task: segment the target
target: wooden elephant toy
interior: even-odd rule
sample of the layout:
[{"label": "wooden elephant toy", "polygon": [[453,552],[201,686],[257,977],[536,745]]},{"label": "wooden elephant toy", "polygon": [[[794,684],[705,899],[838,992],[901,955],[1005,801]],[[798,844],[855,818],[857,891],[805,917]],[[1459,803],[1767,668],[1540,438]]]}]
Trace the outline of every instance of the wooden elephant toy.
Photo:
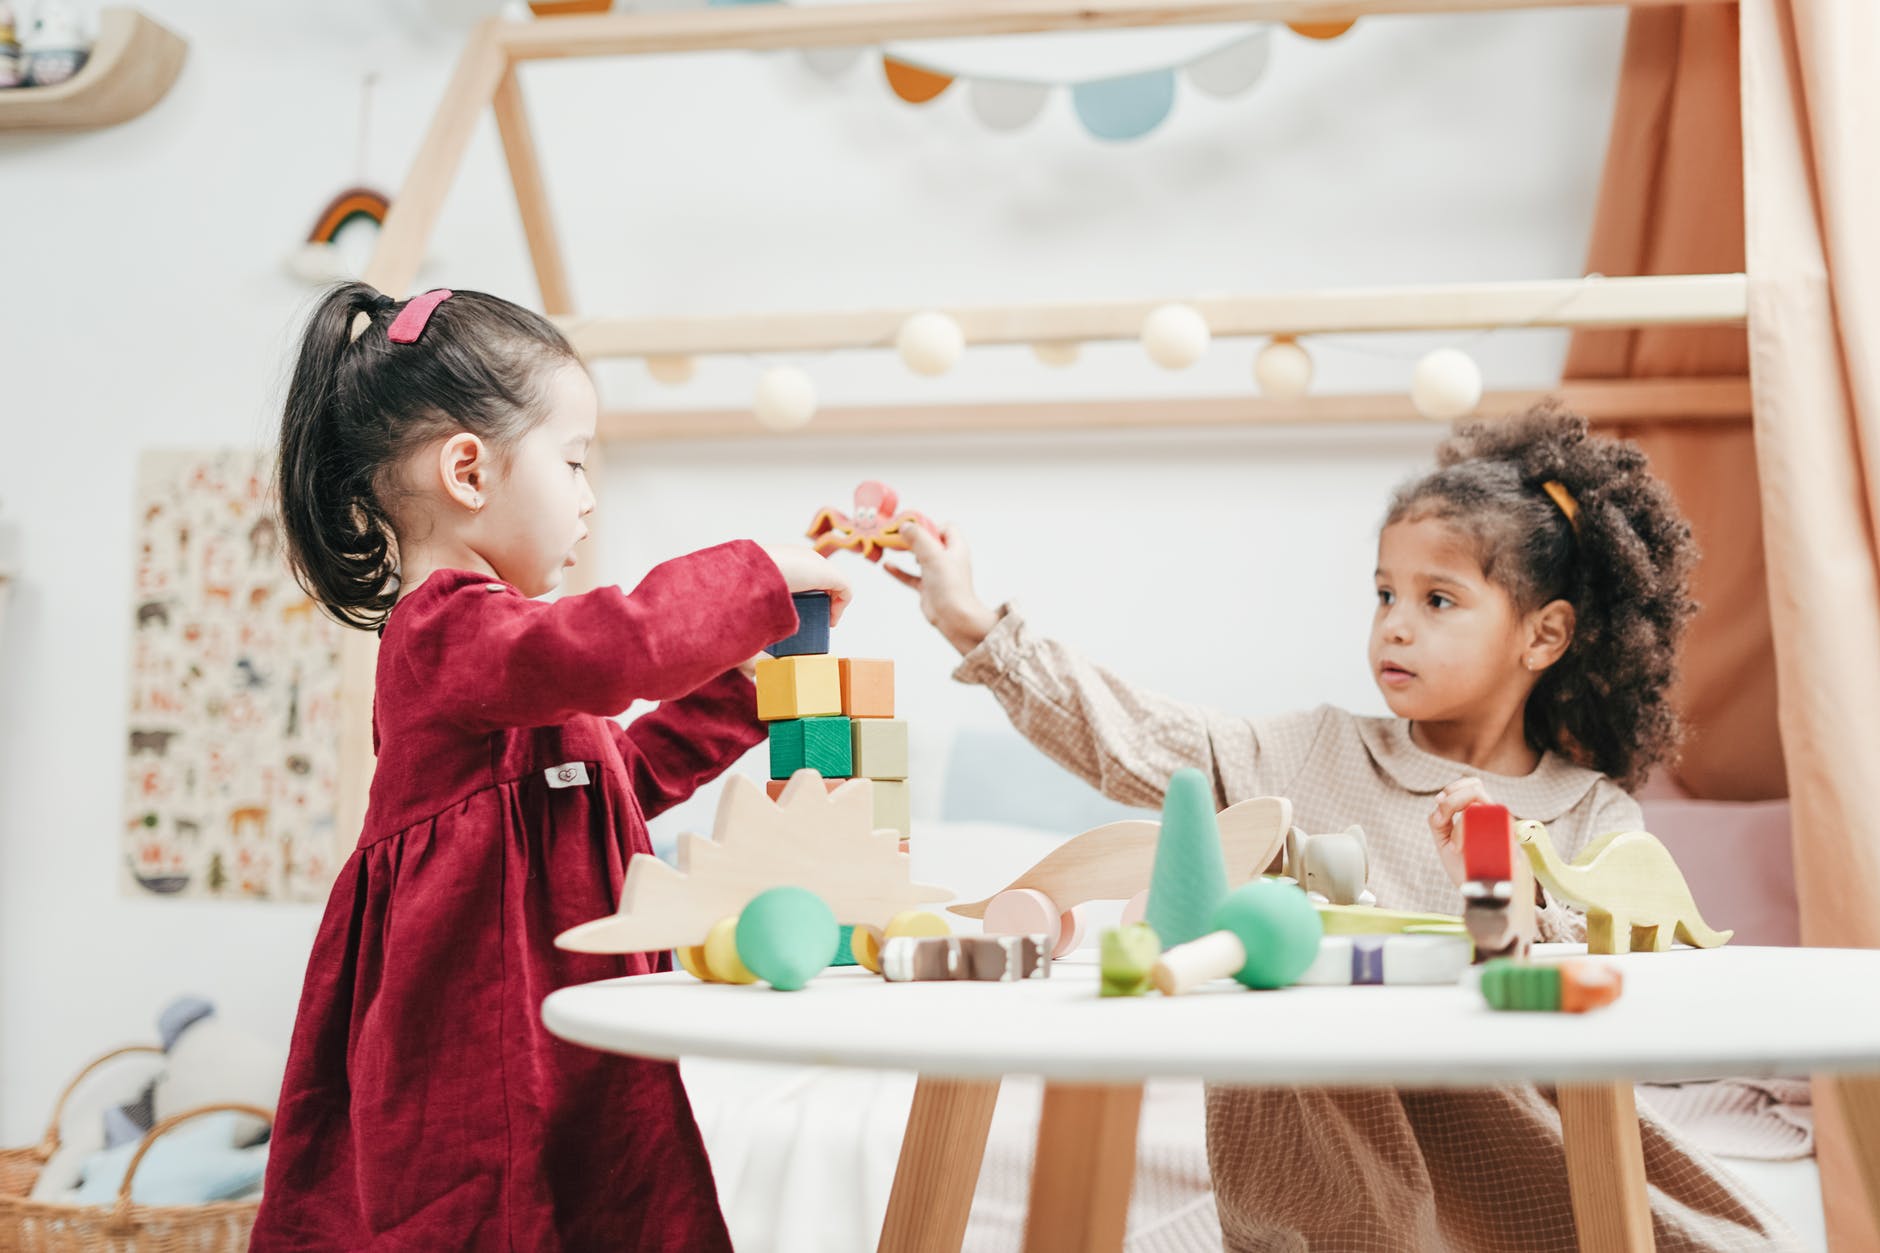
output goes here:
[{"label": "wooden elephant toy", "polygon": [[1342,832],[1312,835],[1295,826],[1286,835],[1282,873],[1295,881],[1315,903],[1343,905],[1376,905],[1375,895],[1368,890],[1368,849],[1362,827],[1353,824]]}]

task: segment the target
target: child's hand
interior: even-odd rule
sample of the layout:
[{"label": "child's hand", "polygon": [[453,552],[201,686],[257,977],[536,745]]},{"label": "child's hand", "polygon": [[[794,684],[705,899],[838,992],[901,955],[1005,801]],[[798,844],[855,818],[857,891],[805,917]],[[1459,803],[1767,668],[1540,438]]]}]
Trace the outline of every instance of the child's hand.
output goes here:
[{"label": "child's hand", "polygon": [[973,589],[969,549],[963,536],[949,525],[937,536],[914,524],[904,524],[901,530],[920,569],[918,574],[884,563],[884,569],[902,583],[918,591],[923,614],[963,656],[979,645],[998,620],[997,612],[985,606]]},{"label": "child's hand", "polygon": [[764,545],[764,550],[781,572],[791,593],[826,591],[831,597],[831,625],[838,623],[852,596],[852,590],[846,576],[830,561],[808,547],[799,545],[777,546]]},{"label": "child's hand", "polygon": [[746,677],[754,680],[757,663],[770,658],[770,653],[760,652],[744,662],[740,663],[737,668]]},{"label": "child's hand", "polygon": [[1476,803],[1491,803],[1483,783],[1478,778],[1466,777],[1454,782],[1438,794],[1437,802],[1428,819],[1444,869],[1453,882],[1460,886],[1466,879],[1461,818],[1464,809]]}]

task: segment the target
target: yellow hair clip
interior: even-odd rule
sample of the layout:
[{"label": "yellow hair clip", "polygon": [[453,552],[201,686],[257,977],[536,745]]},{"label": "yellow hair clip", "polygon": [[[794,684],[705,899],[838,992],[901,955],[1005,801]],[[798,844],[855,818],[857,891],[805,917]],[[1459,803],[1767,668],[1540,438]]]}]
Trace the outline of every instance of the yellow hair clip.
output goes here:
[{"label": "yellow hair clip", "polygon": [[1558,480],[1548,480],[1541,485],[1542,489],[1559,508],[1577,534],[1578,526],[1579,505],[1569,491]]}]

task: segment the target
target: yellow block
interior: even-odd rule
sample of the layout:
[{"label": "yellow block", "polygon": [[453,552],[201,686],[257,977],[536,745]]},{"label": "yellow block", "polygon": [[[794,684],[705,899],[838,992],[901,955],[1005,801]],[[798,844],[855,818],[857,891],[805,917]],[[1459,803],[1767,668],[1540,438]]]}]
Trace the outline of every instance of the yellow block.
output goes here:
[{"label": "yellow block", "polygon": [[906,780],[873,780],[873,821],[875,831],[892,830],[903,836],[909,835],[911,830],[911,803]]},{"label": "yellow block", "polygon": [[765,658],[758,662],[755,671],[759,720],[769,722],[811,717],[840,715],[842,707],[840,672],[837,658],[826,654]]}]

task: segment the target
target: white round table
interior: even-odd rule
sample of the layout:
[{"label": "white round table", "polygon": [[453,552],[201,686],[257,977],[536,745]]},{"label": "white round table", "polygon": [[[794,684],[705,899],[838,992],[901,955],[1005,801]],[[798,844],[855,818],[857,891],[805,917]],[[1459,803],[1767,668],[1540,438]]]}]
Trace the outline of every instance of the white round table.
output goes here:
[{"label": "white round table", "polygon": [[[882,1249],[958,1249],[1000,1076],[1037,1073],[1047,1081],[1027,1240],[1028,1248],[1120,1248],[1134,1156],[1136,1115],[1144,1079],[1181,1076],[1246,1085],[1486,1086],[1517,1081],[1557,1085],[1582,1248],[1650,1248],[1650,1222],[1631,1084],[1638,1080],[1836,1075],[1872,1197],[1880,1207],[1880,950],[1724,948],[1592,958],[1621,965],[1626,987],[1618,1003],[1585,1015],[1494,1012],[1485,1005],[1470,976],[1457,986],[1314,988],[1255,994],[1225,980],[1184,997],[1098,998],[1094,961],[1083,953],[1056,964],[1049,979],[1006,984],[962,982],[891,984],[857,969],[829,971],[800,992],[704,984],[677,973],[564,988],[546,999],[542,1016],[552,1034],[597,1049],[654,1058],[694,1057],[911,1070],[921,1075],[882,1238]],[[1572,955],[1566,946],[1540,946],[1537,957]]]}]

